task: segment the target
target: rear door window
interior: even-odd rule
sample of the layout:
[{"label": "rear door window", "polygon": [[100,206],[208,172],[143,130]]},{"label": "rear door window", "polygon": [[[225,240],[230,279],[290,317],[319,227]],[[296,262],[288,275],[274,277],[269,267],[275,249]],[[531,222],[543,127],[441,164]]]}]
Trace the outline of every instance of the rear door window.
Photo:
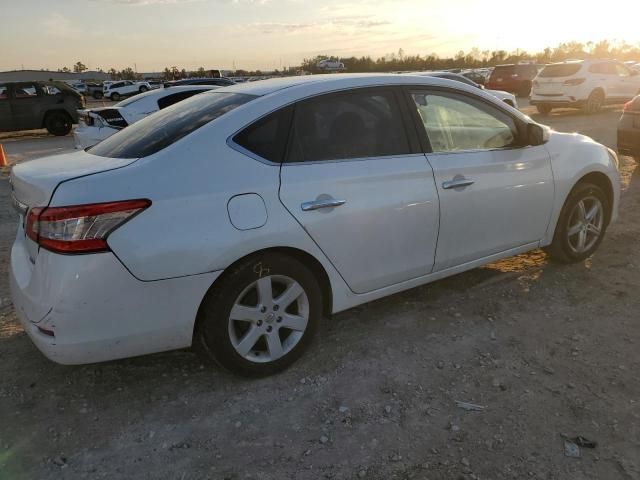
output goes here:
[{"label": "rear door window", "polygon": [[16,83],[14,87],[15,97],[17,99],[29,98],[33,98],[38,96],[38,91],[34,83]]},{"label": "rear door window", "polygon": [[400,109],[393,91],[388,89],[359,89],[345,93],[334,93],[299,102],[296,106],[294,115],[291,150],[287,158],[287,162],[303,162],[391,156],[407,154],[411,152]]},{"label": "rear door window", "polygon": [[220,93],[212,92],[196,96],[164,109],[137,122],[111,136],[86,151],[95,155],[113,158],[139,158],[151,155],[163,149],[206,124],[257,97],[251,95],[232,93]]}]

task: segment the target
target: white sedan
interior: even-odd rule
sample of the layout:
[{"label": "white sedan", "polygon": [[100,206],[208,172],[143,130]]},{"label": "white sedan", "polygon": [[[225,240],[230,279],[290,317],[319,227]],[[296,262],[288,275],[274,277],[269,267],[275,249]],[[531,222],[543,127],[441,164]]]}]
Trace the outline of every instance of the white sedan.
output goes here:
[{"label": "white sedan", "polygon": [[74,131],[75,147],[80,150],[91,146],[149,115],[197,94],[218,88],[214,86],[185,86],[166,89],[154,90],[139,94],[122,101],[111,107],[106,107],[91,109],[78,110],[79,123]]},{"label": "white sedan", "polygon": [[20,213],[17,236],[11,252],[11,288],[14,306],[27,334],[47,357],[64,365],[97,362],[197,345],[224,367],[241,374],[270,374],[287,366],[300,356],[312,339],[323,316],[543,246],[554,260],[578,263],[594,253],[617,214],[620,192],[616,153],[587,137],[553,132],[479,89],[432,77],[348,74],[283,78],[231,86],[198,95],[151,115],[85,151],[15,165],[11,175],[14,203]]}]

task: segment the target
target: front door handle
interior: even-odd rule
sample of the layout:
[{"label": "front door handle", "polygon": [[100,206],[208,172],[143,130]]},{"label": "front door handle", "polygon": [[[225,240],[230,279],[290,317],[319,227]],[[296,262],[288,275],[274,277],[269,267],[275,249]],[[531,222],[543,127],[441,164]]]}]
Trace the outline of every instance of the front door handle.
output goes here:
[{"label": "front door handle", "polygon": [[301,204],[301,209],[304,211],[312,211],[325,208],[332,208],[340,206],[346,203],[346,200],[339,200],[331,198],[324,198],[311,201],[305,202]]},{"label": "front door handle", "polygon": [[472,185],[475,181],[462,177],[464,178],[455,178],[449,181],[445,181],[442,185],[443,189],[449,189],[465,187]]}]

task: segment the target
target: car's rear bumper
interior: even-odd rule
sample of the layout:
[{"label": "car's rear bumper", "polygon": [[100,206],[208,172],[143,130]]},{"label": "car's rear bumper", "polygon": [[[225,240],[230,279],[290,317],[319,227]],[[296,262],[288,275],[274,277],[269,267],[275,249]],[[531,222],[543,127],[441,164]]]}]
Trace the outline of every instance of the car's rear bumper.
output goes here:
[{"label": "car's rear bumper", "polygon": [[142,282],[133,277],[112,252],[83,255],[59,255],[41,249],[33,264],[26,250],[23,232],[20,228],[11,253],[10,270],[11,293],[16,312],[24,329],[38,349],[50,360],[64,364],[83,364],[110,360],[187,347],[191,345],[194,323],[199,306],[207,290],[218,276],[220,272],[149,282]]},{"label": "car's rear bumper", "polygon": [[541,94],[536,94],[535,92],[531,94],[530,103],[532,105],[548,105],[556,107],[579,108],[583,106],[586,102],[577,97],[568,95],[552,94],[554,95],[548,94],[545,95]]}]

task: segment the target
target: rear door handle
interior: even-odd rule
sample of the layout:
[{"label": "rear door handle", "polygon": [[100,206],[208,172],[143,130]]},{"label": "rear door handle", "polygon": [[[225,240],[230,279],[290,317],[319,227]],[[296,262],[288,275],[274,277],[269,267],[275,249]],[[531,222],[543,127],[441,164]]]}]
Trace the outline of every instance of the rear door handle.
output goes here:
[{"label": "rear door handle", "polygon": [[305,202],[301,204],[301,209],[304,211],[312,211],[325,208],[332,208],[340,206],[346,203],[346,200],[330,199],[317,199],[317,200]]},{"label": "rear door handle", "polygon": [[474,184],[474,181],[470,179],[462,178],[456,178],[454,179],[449,181],[445,181],[442,185],[443,189],[450,189],[470,186],[470,185]]}]

